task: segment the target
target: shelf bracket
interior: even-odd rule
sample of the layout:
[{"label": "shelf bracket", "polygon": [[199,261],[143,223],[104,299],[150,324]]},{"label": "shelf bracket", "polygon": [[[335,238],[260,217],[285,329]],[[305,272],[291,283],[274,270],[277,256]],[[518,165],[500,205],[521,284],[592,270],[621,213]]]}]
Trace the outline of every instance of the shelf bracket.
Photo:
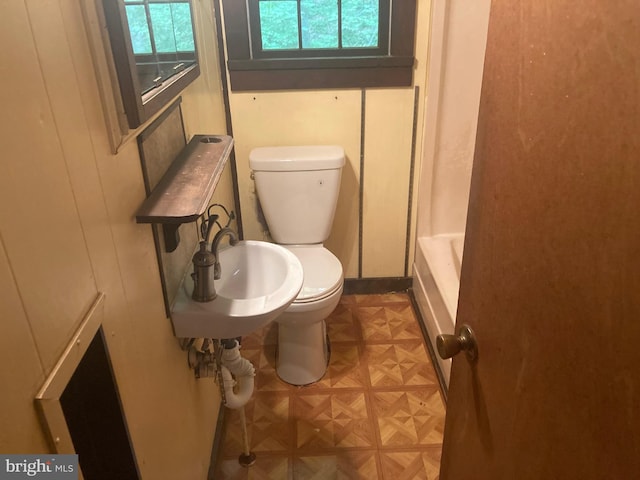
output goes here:
[{"label": "shelf bracket", "polygon": [[180,241],[180,237],[179,230],[180,224],[163,224],[162,228],[164,243],[166,252],[169,253],[175,251]]}]

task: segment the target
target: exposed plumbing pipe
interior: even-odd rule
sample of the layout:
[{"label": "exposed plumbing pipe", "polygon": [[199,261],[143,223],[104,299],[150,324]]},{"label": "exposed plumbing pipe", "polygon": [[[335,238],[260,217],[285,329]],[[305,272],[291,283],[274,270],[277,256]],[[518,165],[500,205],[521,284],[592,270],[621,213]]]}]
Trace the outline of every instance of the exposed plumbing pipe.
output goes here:
[{"label": "exposed plumbing pipe", "polygon": [[[244,406],[250,399],[254,389],[254,382],[255,370],[250,361],[240,355],[238,342],[235,340],[235,345],[231,348],[225,348],[222,353],[221,360],[221,369],[223,380],[223,387],[225,395],[225,406],[232,409],[237,409]],[[237,383],[238,391],[233,391]]]}]

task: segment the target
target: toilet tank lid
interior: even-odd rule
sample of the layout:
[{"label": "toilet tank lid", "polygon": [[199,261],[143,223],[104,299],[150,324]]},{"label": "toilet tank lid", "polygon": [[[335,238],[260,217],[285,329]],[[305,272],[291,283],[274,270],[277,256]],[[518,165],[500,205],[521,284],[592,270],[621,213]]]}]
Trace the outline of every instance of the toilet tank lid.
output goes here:
[{"label": "toilet tank lid", "polygon": [[249,155],[249,160],[250,168],[255,171],[296,171],[337,169],[343,167],[345,162],[345,157],[344,150],[341,146],[333,145],[316,145],[314,146],[294,146],[260,147],[252,150]]}]

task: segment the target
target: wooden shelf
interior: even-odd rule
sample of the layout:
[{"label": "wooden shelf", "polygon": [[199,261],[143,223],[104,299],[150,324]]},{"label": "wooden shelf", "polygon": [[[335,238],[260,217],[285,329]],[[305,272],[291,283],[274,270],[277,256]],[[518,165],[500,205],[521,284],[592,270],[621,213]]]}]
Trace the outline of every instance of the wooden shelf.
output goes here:
[{"label": "wooden shelf", "polygon": [[224,135],[195,135],[176,159],[155,188],[136,213],[136,223],[155,223],[164,225],[166,246],[168,251],[174,251],[179,241],[177,229],[181,224],[192,222],[205,212],[232,150],[234,142],[232,137]]}]

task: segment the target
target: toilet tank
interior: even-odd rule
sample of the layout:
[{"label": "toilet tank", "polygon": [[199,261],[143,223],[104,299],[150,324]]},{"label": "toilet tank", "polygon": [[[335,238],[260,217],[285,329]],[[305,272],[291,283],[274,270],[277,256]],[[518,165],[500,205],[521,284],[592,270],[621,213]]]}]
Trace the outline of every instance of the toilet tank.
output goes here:
[{"label": "toilet tank", "polygon": [[273,240],[280,244],[313,244],[325,242],[330,233],[336,208],[339,193],[342,168],[345,162],[344,149],[339,146],[324,146],[313,146],[260,147],[252,150],[249,156],[250,167],[253,171],[258,197]]}]

